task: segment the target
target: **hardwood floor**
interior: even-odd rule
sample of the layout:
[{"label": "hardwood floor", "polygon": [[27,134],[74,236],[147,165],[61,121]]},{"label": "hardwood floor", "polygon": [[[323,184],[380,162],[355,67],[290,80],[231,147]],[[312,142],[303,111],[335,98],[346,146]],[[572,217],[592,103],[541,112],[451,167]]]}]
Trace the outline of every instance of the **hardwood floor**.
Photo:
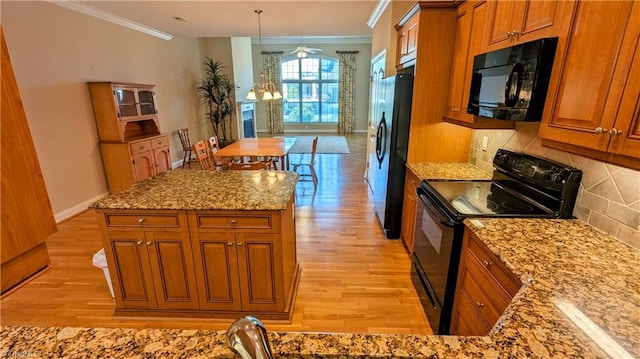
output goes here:
[{"label": "hardwood floor", "polygon": [[[279,321],[264,321],[269,331],[347,332],[352,333],[391,333],[432,334],[431,330],[410,279],[410,258],[400,241],[385,239],[375,216],[371,193],[363,176],[365,166],[366,134],[346,135],[351,154],[317,154],[319,180],[318,188],[314,196],[313,183],[308,182],[298,183],[296,191],[296,201],[298,257],[303,270],[291,323]],[[67,326],[96,327],[203,329],[226,329],[232,320],[180,318],[114,316],[112,311],[114,303],[101,270],[92,265],[92,255],[102,247],[94,212],[87,211],[58,225],[59,231],[47,240],[51,261],[51,267],[26,283],[4,295],[1,300],[0,324],[5,325]]]}]

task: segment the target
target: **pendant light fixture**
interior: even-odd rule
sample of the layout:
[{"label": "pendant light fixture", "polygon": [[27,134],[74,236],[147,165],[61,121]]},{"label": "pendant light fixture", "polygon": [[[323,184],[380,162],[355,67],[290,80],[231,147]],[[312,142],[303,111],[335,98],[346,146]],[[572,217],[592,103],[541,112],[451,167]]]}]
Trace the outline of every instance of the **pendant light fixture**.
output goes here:
[{"label": "pendant light fixture", "polygon": [[[263,70],[259,73],[260,79],[260,83],[257,82],[252,85],[250,90],[247,95],[246,99],[256,101],[259,97],[263,100],[272,100],[281,99],[282,96],[277,87],[271,82],[265,82],[264,63],[263,65]],[[259,39],[260,49],[262,53],[262,42],[261,27],[260,16],[263,10],[253,10],[258,16]]]}]

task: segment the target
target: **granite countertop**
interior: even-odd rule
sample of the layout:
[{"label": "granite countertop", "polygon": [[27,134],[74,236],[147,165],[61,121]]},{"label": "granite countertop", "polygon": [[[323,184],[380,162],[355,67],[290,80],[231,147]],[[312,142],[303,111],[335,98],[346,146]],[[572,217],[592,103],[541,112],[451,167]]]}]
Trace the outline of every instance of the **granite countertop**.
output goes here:
[{"label": "granite countertop", "polygon": [[442,179],[465,180],[490,180],[492,177],[492,173],[486,171],[470,163],[407,163],[407,167],[420,179]]},{"label": "granite countertop", "polygon": [[[578,220],[522,219],[481,219],[482,227],[466,221],[487,245],[523,282],[523,286],[488,336],[475,337],[399,335],[291,333],[270,332],[269,338],[276,357],[323,357],[348,356],[371,357],[488,357],[495,358],[556,357],[595,358],[608,356],[619,358],[640,356],[640,252]],[[229,357],[233,354],[225,347],[224,331],[141,329],[3,327],[0,345],[0,358],[8,354],[39,357],[120,357],[124,358],[167,357],[200,358]],[[611,338],[603,351],[585,332],[596,338]],[[578,318],[575,325],[570,317]]]},{"label": "granite countertop", "polygon": [[295,172],[285,171],[216,171],[194,170],[172,170],[135,184],[129,188],[93,203],[88,207],[99,209],[163,209],[186,210],[280,210],[285,209],[288,202],[292,195],[299,176]]}]

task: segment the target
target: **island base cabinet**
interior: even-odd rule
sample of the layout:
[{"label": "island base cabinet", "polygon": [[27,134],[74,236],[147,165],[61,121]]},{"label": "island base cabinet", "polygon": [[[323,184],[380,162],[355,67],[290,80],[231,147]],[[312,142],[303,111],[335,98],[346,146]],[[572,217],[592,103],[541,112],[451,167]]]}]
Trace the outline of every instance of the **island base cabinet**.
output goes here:
[{"label": "island base cabinet", "polygon": [[245,293],[242,297],[242,306],[244,310],[253,311],[281,311],[285,309],[284,279],[282,251],[280,244],[275,235],[238,233],[236,242],[238,251],[238,266],[241,290]]},{"label": "island base cabinet", "polygon": [[237,255],[235,236],[233,232],[206,232],[206,233],[193,233],[192,243],[194,256],[199,300],[201,309],[208,310],[222,310],[237,311],[242,309],[241,305],[238,274]]},{"label": "island base cabinet", "polygon": [[116,299],[116,313],[125,315],[158,315],[192,317],[236,318],[249,314],[265,319],[290,319],[300,274],[296,252],[295,214],[292,196],[284,210],[168,210],[96,209]]},{"label": "island base cabinet", "polygon": [[194,309],[198,308],[195,274],[192,264],[186,259],[192,257],[189,242],[189,234],[181,232],[134,232],[136,231],[109,232],[110,250],[112,254],[113,264],[118,285],[114,289],[119,293],[116,297],[117,306],[122,308],[139,309]]}]

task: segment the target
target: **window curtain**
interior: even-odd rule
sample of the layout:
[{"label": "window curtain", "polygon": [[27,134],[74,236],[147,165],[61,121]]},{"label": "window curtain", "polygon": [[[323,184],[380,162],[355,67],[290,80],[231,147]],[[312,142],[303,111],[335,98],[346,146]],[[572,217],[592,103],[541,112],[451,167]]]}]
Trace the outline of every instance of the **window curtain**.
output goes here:
[{"label": "window curtain", "polygon": [[339,72],[339,97],[338,124],[337,129],[339,133],[347,134],[352,133],[355,128],[355,84],[356,62],[356,55],[359,51],[335,51],[338,55],[340,63]]},{"label": "window curtain", "polygon": [[[265,81],[268,83],[273,83],[278,91],[282,92],[280,80],[280,64],[282,55],[282,51],[275,52],[262,52],[263,56],[263,71],[265,75]],[[267,117],[267,128],[269,133],[274,134],[274,133],[279,134],[284,132],[283,116],[282,111],[282,104],[281,100],[271,100],[266,101]]]}]

